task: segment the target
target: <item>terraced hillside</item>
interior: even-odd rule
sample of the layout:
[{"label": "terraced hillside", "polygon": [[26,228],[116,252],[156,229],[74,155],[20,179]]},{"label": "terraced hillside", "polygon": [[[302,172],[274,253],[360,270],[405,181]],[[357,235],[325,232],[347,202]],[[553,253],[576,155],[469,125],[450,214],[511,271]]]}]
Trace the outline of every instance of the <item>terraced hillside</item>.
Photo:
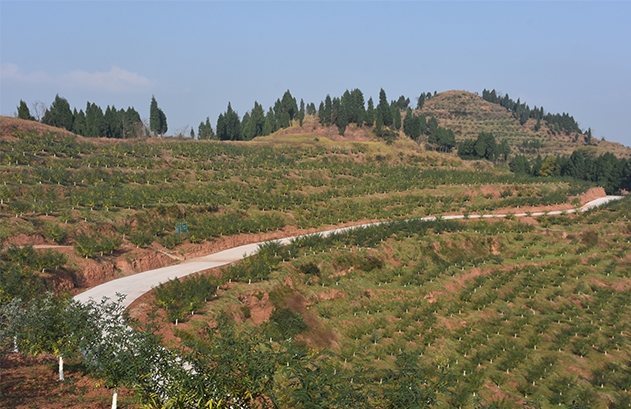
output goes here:
[{"label": "terraced hillside", "polygon": [[[327,225],[451,213],[463,213],[505,207],[571,203],[588,188],[587,184],[557,179],[540,180],[516,177],[504,168],[494,168],[488,163],[471,164],[451,155],[423,151],[411,141],[402,141],[390,146],[374,141],[335,141],[303,135],[279,135],[277,139],[235,143],[170,139],[120,140],[91,139],[66,135],[18,133],[0,138],[0,238],[7,244],[63,244],[73,246],[69,270],[52,276],[63,289],[90,285],[116,276],[170,262],[222,242],[226,236],[258,235],[312,229]],[[187,222],[188,231],[177,233],[176,224]],[[133,261],[146,258],[145,264]],[[164,252],[173,253],[170,259]]]},{"label": "terraced hillside", "polygon": [[514,153],[521,153],[531,156],[539,154],[543,156],[552,154],[557,155],[569,155],[578,148],[583,148],[597,155],[610,151],[620,157],[628,158],[631,154],[629,149],[620,144],[607,141],[592,139],[591,144],[586,144],[584,135],[575,133],[568,134],[551,132],[544,120],[540,129],[536,131],[536,120],[530,119],[522,125],[511,113],[501,106],[484,100],[477,94],[465,91],[447,91],[438,94],[426,101],[421,112],[426,115],[436,117],[439,122],[440,126],[453,130],[458,141],[464,139],[475,139],[481,131],[493,133],[498,140],[507,139]]}]

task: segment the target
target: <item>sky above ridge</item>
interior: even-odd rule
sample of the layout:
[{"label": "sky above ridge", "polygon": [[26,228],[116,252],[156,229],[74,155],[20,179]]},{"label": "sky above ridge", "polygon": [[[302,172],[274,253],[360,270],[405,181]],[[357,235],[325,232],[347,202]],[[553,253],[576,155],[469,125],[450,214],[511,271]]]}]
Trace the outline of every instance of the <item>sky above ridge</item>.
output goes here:
[{"label": "sky above ridge", "polygon": [[289,88],[294,97],[318,104],[328,95],[339,96],[347,89],[360,88],[366,96],[377,100],[380,87],[391,100],[403,94],[414,102],[420,93],[458,89],[481,93],[484,88],[493,89],[551,113],[571,113],[583,129],[591,128],[594,135],[631,146],[631,130],[627,123],[631,106],[631,2],[562,2],[388,1],[315,1],[250,2],[188,1],[71,1],[1,1],[0,6],[0,115],[15,115],[19,101],[51,103],[57,93],[68,100],[72,108],[85,109],[87,100],[100,106],[135,107],[143,118],[148,118],[151,95],[155,96],[168,121],[170,135],[191,126],[197,131],[198,124],[209,116],[214,128],[218,115],[226,110],[228,101],[241,116],[257,101],[266,109]]}]

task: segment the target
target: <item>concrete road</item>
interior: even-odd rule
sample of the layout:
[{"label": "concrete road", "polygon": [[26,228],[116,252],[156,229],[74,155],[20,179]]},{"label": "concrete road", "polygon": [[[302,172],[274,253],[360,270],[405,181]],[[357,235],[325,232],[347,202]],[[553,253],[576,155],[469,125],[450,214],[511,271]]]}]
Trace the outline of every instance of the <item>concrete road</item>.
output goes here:
[{"label": "concrete road", "polygon": [[[127,306],[154,287],[171,279],[183,277],[200,271],[229,264],[254,254],[263,242],[239,246],[205,256],[187,260],[179,264],[147,271],[133,275],[113,280],[95,287],[75,296],[76,300],[84,302],[92,298],[96,301],[100,301],[104,296],[113,300],[117,299],[117,293],[127,295],[122,305]],[[558,215],[565,213],[583,212],[611,201],[621,199],[621,196],[607,196],[590,202],[578,209],[572,209],[564,211],[537,212],[529,214],[529,216]],[[349,227],[324,231],[320,233],[325,236],[337,232],[343,232],[354,228],[370,226],[380,223],[372,223],[359,226]],[[497,215],[468,215],[468,219],[481,218],[504,218],[507,214]],[[443,219],[465,219],[464,215],[443,216]],[[277,240],[282,244],[286,244],[298,236]],[[437,217],[427,217],[419,219],[427,221],[435,220]],[[513,214],[517,217],[526,217],[526,213]]]}]

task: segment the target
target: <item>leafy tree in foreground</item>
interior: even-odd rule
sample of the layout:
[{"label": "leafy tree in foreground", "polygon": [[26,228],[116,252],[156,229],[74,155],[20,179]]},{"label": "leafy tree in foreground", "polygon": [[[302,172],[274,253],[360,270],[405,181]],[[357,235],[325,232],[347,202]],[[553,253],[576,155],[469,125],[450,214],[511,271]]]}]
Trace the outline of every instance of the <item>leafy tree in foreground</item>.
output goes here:
[{"label": "leafy tree in foreground", "polygon": [[135,387],[140,385],[145,392],[154,388],[162,382],[169,380],[169,372],[158,372],[160,368],[168,367],[173,371],[182,370],[182,364],[168,357],[169,353],[159,345],[156,338],[149,333],[135,330],[128,326],[122,303],[124,296],[120,296],[117,302],[111,302],[106,298],[99,303],[91,302],[84,306],[88,319],[92,327],[92,331],[84,332],[81,344],[81,350],[85,357],[85,362],[88,370],[105,381],[106,386],[113,389],[112,408],[116,408],[118,391],[119,386]]},{"label": "leafy tree in foreground", "polygon": [[26,310],[16,338],[20,351],[33,355],[44,353],[51,353],[59,357],[59,381],[64,381],[63,357],[78,355],[79,350],[79,344],[86,332],[92,328],[84,309],[78,302],[49,294],[44,298],[35,300]]}]

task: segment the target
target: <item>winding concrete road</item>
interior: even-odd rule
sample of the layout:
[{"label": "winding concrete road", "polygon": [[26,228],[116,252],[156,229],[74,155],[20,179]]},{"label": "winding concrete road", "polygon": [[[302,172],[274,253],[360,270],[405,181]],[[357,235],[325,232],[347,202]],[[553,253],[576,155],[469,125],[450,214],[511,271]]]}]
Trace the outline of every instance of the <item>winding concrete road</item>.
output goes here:
[{"label": "winding concrete road", "polygon": [[[84,303],[91,299],[99,302],[104,296],[113,300],[117,299],[117,293],[127,295],[122,305],[127,306],[154,287],[171,279],[183,277],[200,271],[229,264],[256,253],[260,245],[266,242],[259,242],[240,246],[201,257],[187,260],[179,264],[151,270],[117,279],[101,284],[75,296],[74,299]],[[572,209],[561,211],[522,213],[512,214],[516,217],[556,215],[579,212],[583,212],[611,201],[621,199],[623,196],[607,196],[592,201],[577,209]],[[450,219],[505,218],[508,214],[486,214],[484,215],[454,215],[442,216],[442,219]],[[326,236],[336,232],[343,232],[351,229],[375,225],[380,223],[371,223],[357,226],[329,230],[316,233]],[[287,244],[299,235],[282,239],[274,240],[282,244]],[[432,221],[437,217],[426,217],[419,220]]]}]

